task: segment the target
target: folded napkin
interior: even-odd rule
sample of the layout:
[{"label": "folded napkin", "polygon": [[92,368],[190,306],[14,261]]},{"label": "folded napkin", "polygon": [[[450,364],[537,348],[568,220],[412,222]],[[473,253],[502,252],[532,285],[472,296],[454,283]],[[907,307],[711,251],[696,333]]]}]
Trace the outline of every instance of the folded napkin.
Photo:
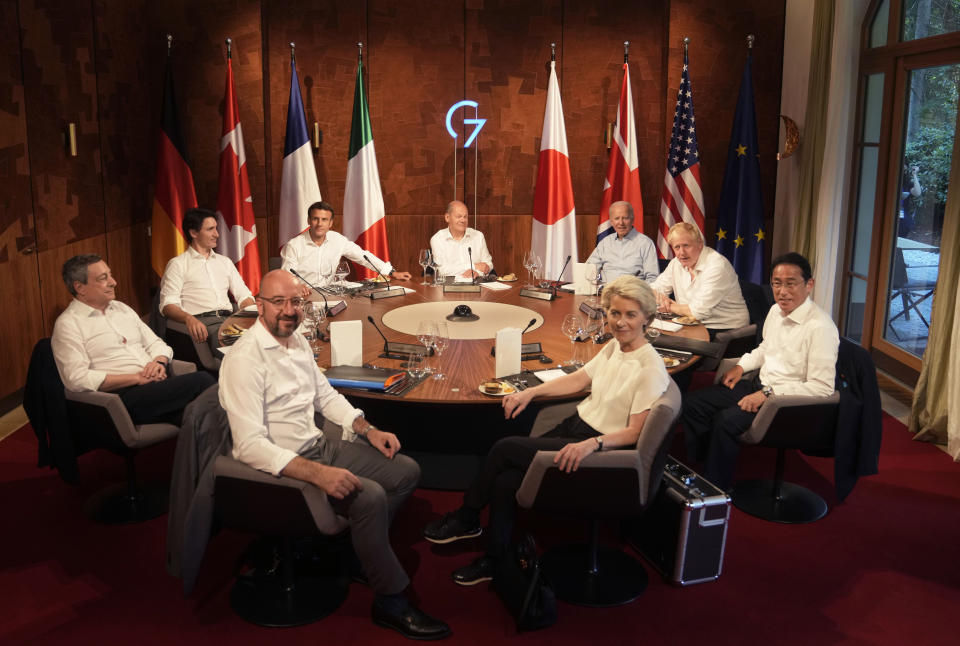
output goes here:
[{"label": "folded napkin", "polygon": [[672,323],[674,322],[658,319],[654,319],[652,323],[651,322],[651,327],[670,332],[675,332],[680,330],[684,327],[677,323]]},{"label": "folded napkin", "polygon": [[480,287],[488,289],[497,291],[508,290],[512,288],[508,285],[500,282],[483,282],[485,283],[480,283]]}]

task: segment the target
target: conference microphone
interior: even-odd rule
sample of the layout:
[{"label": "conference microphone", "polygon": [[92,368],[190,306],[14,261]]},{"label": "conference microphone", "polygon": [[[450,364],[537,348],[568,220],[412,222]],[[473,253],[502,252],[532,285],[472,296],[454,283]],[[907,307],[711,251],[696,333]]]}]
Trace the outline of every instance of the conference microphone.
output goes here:
[{"label": "conference microphone", "polygon": [[404,360],[408,358],[413,352],[422,353],[428,356],[433,354],[433,347],[427,348],[421,345],[387,341],[388,340],[375,322],[372,316],[368,315],[367,319],[373,326],[384,341],[384,347],[383,352],[379,356],[382,358],[388,358]]},{"label": "conference microphone", "polygon": [[554,283],[553,290],[555,297],[557,294],[558,286],[562,279],[562,276],[565,270],[571,259],[571,255],[568,254],[559,274],[557,281]]},{"label": "conference microphone", "polygon": [[[542,355],[542,347],[541,343],[537,342],[535,343],[521,344],[521,360],[539,359]],[[521,332],[521,338],[530,328],[536,324],[537,318],[532,318],[527,325]],[[496,349],[495,346],[491,348],[491,355],[495,356]]]},{"label": "conference microphone", "polygon": [[468,252],[469,268],[471,272],[471,284],[475,284],[476,280],[475,272],[474,270],[474,266],[472,262],[472,249],[468,245]]},{"label": "conference microphone", "polygon": [[534,325],[536,324],[536,318],[532,318],[529,322],[527,326],[522,330],[521,335],[521,336],[527,331]]},{"label": "conference microphone", "polygon": [[383,289],[372,291],[369,295],[371,299],[377,299],[398,296],[405,295],[406,291],[402,288],[391,288],[389,279],[381,273],[377,267],[366,254],[362,254],[364,259],[376,272],[383,280],[386,287]]},{"label": "conference microphone", "polygon": [[327,316],[332,317],[346,309],[346,305],[345,301],[340,301],[339,304],[331,308],[325,295],[322,289],[308,281],[293,268],[288,268],[289,272],[322,297],[324,302],[324,309]]}]

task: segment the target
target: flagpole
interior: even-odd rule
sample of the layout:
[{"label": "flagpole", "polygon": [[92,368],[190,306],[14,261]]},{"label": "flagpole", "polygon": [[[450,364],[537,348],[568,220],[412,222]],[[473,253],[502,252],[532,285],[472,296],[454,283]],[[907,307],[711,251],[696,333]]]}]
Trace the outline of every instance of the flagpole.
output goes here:
[{"label": "flagpole", "polygon": [[690,45],[691,39],[688,37],[684,37],[683,40],[684,56],[687,57],[688,55],[689,43]]},{"label": "flagpole", "polygon": [[624,44],[624,64],[628,63],[630,41],[624,41],[623,46]]},{"label": "flagpole", "polygon": [[232,60],[232,40],[229,36],[225,40],[225,41],[227,48],[227,58],[228,60]]},{"label": "flagpole", "polygon": [[746,36],[748,52],[748,57],[752,57],[752,51],[755,39],[755,37],[752,33]]},{"label": "flagpole", "polygon": [[167,48],[167,57],[169,58],[171,55],[173,37],[170,33],[166,34]]},{"label": "flagpole", "polygon": [[295,64],[295,42],[290,42],[289,44],[290,48],[291,62]]}]

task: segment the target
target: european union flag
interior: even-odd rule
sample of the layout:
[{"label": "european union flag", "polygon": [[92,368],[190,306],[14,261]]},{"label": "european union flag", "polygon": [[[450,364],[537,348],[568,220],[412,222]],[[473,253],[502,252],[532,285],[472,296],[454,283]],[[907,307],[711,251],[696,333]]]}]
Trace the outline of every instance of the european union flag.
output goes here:
[{"label": "european union flag", "polygon": [[748,55],[743,75],[728,151],[728,157],[718,210],[718,221],[716,249],[730,260],[741,279],[760,284],[763,279],[762,273],[764,233],[756,123],[752,84],[751,59]]}]

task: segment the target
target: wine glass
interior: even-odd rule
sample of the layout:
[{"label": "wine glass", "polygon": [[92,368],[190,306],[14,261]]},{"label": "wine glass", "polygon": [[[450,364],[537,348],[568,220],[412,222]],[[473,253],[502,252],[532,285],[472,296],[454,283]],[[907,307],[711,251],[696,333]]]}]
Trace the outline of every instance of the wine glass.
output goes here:
[{"label": "wine glass", "polygon": [[587,283],[593,288],[593,292],[587,300],[590,305],[595,306],[599,306],[599,300],[596,294],[596,291],[600,281],[600,266],[591,263],[587,263],[584,268],[584,277]]},{"label": "wine glass", "polygon": [[531,269],[533,273],[533,282],[534,286],[540,286],[540,281],[539,281],[541,270],[543,267],[543,263],[542,259],[538,256],[534,255],[531,264]]},{"label": "wine glass", "polygon": [[417,333],[417,338],[425,348],[424,354],[425,358],[429,356],[429,348],[433,345],[437,330],[435,323],[428,321],[421,321],[418,326]]},{"label": "wine glass", "polygon": [[346,287],[343,281],[350,272],[350,267],[348,261],[341,261],[338,265],[336,269],[335,273],[339,286],[341,290],[346,291]]},{"label": "wine glass", "polygon": [[419,253],[418,265],[419,263],[423,269],[422,272],[422,280],[421,285],[427,285],[426,278],[426,272],[427,266],[429,266],[431,262],[432,255],[430,249],[422,249]]},{"label": "wine glass", "polygon": [[433,284],[436,286],[441,286],[445,283],[445,278],[440,270],[440,265],[437,263],[436,258],[431,255],[430,263],[429,266],[433,269],[434,275]]},{"label": "wine glass", "polygon": [[571,340],[571,356],[563,365],[579,366],[583,364],[577,360],[575,342],[578,336],[582,334],[584,325],[581,317],[575,314],[567,314],[562,321],[561,326],[561,332]]},{"label": "wine glass", "polygon": [[528,277],[528,281],[526,287],[533,287],[532,269],[533,265],[533,261],[536,256],[532,250],[528,250],[523,257],[523,266],[527,271]]},{"label": "wine glass", "polygon": [[420,381],[425,377],[426,372],[425,358],[423,352],[417,351],[409,354],[407,365],[407,370],[410,377],[415,381]]},{"label": "wine glass", "polygon": [[433,345],[437,354],[436,369],[433,376],[434,379],[443,380],[445,376],[442,371],[442,356],[444,351],[449,345],[449,329],[446,321],[439,321],[434,324],[436,332],[433,341]]}]

